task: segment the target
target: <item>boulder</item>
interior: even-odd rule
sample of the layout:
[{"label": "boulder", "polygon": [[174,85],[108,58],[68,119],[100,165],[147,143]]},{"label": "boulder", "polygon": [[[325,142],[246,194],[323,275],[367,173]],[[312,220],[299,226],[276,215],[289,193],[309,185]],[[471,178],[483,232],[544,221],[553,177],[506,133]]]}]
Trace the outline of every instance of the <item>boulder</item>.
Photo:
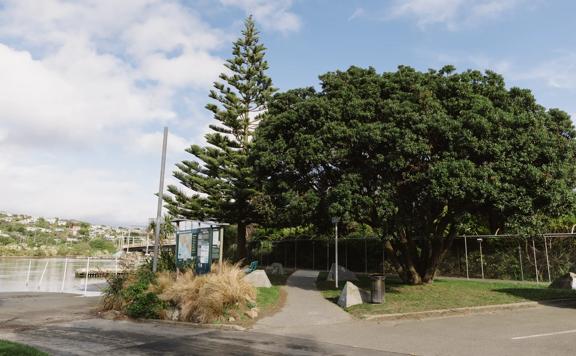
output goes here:
[{"label": "boulder", "polygon": [[338,300],[337,304],[343,308],[347,308],[354,305],[366,303],[370,301],[370,295],[368,291],[363,290],[359,288],[351,282],[346,282],[346,283],[342,291]]},{"label": "boulder", "polygon": [[549,287],[551,288],[566,289],[576,289],[576,273],[575,273],[570,272],[564,275],[563,275],[552,282]]},{"label": "boulder", "polygon": [[244,276],[244,279],[255,287],[263,287],[268,288],[272,287],[272,285],[265,271],[263,270],[256,270]]},{"label": "boulder", "polygon": [[282,275],[284,274],[284,270],[282,264],[280,263],[275,262],[266,268],[266,272],[273,275]]},{"label": "boulder", "polygon": [[[348,270],[342,266],[338,266],[338,277],[339,281],[358,281],[358,279],[354,273]],[[335,279],[336,264],[334,263],[333,263],[327,277],[328,282],[329,281],[334,281]]]},{"label": "boulder", "polygon": [[258,310],[257,308],[254,308],[247,310],[244,312],[246,316],[247,316],[251,319],[254,319],[258,317]]},{"label": "boulder", "polygon": [[167,320],[171,320],[175,321],[179,320],[180,316],[180,309],[176,307],[170,307],[165,310],[165,319]]}]

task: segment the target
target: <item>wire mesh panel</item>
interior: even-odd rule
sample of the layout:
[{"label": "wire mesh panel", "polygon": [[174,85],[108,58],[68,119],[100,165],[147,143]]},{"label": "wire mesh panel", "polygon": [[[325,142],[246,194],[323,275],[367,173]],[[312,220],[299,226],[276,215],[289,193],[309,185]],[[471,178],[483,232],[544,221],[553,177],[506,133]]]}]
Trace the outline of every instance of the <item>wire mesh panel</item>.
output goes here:
[{"label": "wire mesh panel", "polygon": [[[548,282],[568,272],[576,259],[576,240],[573,234],[561,234],[561,236],[542,235],[533,237],[503,236],[478,236],[457,237],[445,255],[439,267],[439,275],[461,277]],[[276,262],[288,268],[328,270],[335,261],[335,239],[299,239],[261,242],[251,242],[249,250],[251,260],[258,260],[261,265],[269,265]],[[338,242],[339,264],[354,272],[361,273],[394,273],[394,269],[386,258],[383,241],[377,238],[342,238]]]}]

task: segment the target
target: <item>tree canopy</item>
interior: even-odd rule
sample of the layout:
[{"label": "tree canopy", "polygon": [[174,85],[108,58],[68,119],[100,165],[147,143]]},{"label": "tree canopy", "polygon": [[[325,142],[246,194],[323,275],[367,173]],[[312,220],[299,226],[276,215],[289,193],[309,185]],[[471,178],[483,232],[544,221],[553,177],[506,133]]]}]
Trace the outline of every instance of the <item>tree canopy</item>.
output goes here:
[{"label": "tree canopy", "polygon": [[320,76],[321,89],[303,88],[276,94],[270,106],[267,120],[258,128],[252,158],[261,181],[277,214],[276,222],[285,226],[314,223],[320,230],[329,228],[331,216],[343,216],[343,223],[353,221],[368,224],[384,238],[388,256],[405,282],[418,284],[432,280],[439,264],[454,238],[473,222],[494,231],[498,228],[509,232],[528,233],[549,218],[564,214],[574,205],[576,132],[568,114],[558,109],[547,110],[538,104],[529,90],[506,87],[503,77],[493,72],[466,71],[458,74],[452,66],[422,72],[402,65],[397,71],[378,74],[375,70],[352,67],[345,71],[331,72]]}]

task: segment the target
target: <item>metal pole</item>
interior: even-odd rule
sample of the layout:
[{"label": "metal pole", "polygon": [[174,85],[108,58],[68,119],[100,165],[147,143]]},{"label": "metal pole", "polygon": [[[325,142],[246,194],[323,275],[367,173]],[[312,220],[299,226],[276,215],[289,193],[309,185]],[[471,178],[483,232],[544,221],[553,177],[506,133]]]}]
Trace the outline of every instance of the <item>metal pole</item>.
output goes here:
[{"label": "metal pole", "polygon": [[479,243],[480,258],[481,266],[481,271],[482,279],[484,279],[484,273],[483,262],[482,245],[482,239],[478,239]]},{"label": "metal pole", "polygon": [[90,257],[88,257],[87,260],[86,271],[85,278],[84,295],[85,296],[87,295],[87,291],[88,277],[89,273]]},{"label": "metal pole", "polygon": [[519,242],[518,248],[519,252],[520,271],[521,273],[521,280],[524,281],[523,267],[522,260],[521,247]]},{"label": "metal pole", "polygon": [[223,261],[224,240],[224,228],[222,227],[219,228],[220,232],[219,236],[220,238],[220,243],[219,260],[219,264],[222,265]]},{"label": "metal pole", "polygon": [[329,241],[327,238],[326,243],[327,248],[326,261],[326,270],[329,271],[330,269],[329,262],[329,258],[330,254],[329,253]]},{"label": "metal pole", "polygon": [[536,282],[539,283],[539,279],[537,263],[536,255],[535,244],[534,238],[532,238],[533,252],[535,268],[536,276]]},{"label": "metal pole", "polygon": [[37,289],[40,290],[41,284],[43,280],[45,274],[49,261],[47,261],[44,268],[42,273],[41,276],[41,277],[38,283]]},{"label": "metal pole", "polygon": [[65,281],[66,277],[67,269],[68,258],[66,256],[65,263],[63,276],[61,288],[61,292],[65,291],[64,290]]},{"label": "metal pole", "polygon": [[348,247],[349,243],[348,241],[350,240],[346,239],[344,240],[343,240],[345,244],[345,263],[346,269],[350,269],[348,267]]},{"label": "metal pole", "polygon": [[382,247],[382,274],[385,275],[385,242],[386,244],[385,240],[383,240]]},{"label": "metal pole", "polygon": [[297,269],[297,240],[294,240],[294,269]]},{"label": "metal pole", "polygon": [[287,269],[288,268],[287,263],[287,246],[286,248],[287,243],[286,242],[288,241],[284,241],[283,246],[284,244],[284,265]]},{"label": "metal pole", "polygon": [[161,168],[160,177],[157,208],[156,224],[155,229],[155,242],[154,246],[153,267],[153,272],[157,271],[158,258],[159,250],[159,242],[160,228],[162,208],[163,195],[164,179],[165,166],[166,158],[166,153],[168,134],[168,128],[164,127],[163,143],[162,150]]},{"label": "metal pole", "polygon": [[115,275],[119,274],[118,273],[118,257],[115,257]]},{"label": "metal pole", "polygon": [[367,240],[368,239],[364,238],[364,253],[365,269],[365,273],[369,272],[368,271],[368,267],[367,252]]},{"label": "metal pole", "polygon": [[335,271],[335,287],[338,288],[338,272],[339,268],[338,251],[338,224],[339,223],[335,222],[335,262],[336,266]]},{"label": "metal pole", "polygon": [[546,258],[547,268],[548,278],[548,282],[551,283],[551,277],[549,260],[548,249],[546,238],[545,234],[543,237],[544,237],[545,252]]},{"label": "metal pole", "polygon": [[312,269],[315,270],[315,241],[312,241]]},{"label": "metal pole", "polygon": [[468,256],[467,241],[467,237],[464,237],[465,256],[466,274],[466,278],[469,279],[469,269]]},{"label": "metal pole", "polygon": [[29,263],[29,265],[27,275],[26,283],[26,287],[28,287],[29,283],[31,268],[32,261],[30,258]]},{"label": "metal pole", "polygon": [[146,242],[145,255],[148,255],[149,253],[149,236],[150,232],[148,230],[146,233]]}]

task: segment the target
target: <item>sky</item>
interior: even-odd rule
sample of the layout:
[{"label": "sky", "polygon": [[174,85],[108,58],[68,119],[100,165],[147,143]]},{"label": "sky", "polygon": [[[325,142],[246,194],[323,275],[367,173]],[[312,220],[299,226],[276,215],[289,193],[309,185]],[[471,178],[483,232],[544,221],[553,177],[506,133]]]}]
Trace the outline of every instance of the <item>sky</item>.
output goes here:
[{"label": "sky", "polygon": [[267,50],[267,56],[274,85],[281,90],[318,85],[318,76],[329,71],[344,70],[353,65],[376,68],[378,72],[393,71],[400,65],[409,65],[421,71],[453,63],[459,71],[470,69],[491,70],[502,73],[508,85],[532,89],[539,103],[549,108],[558,107],[576,117],[576,2],[567,0],[254,0],[0,0],[0,210],[49,217],[71,218],[113,225],[143,225],[156,214],[156,192],[158,188],[162,129],[169,126],[166,184],[177,184],[171,173],[176,162],[192,158],[183,150],[191,144],[202,144],[212,118],[204,107],[209,101],[207,93],[223,68],[224,60],[231,57],[231,44],[239,36],[245,16],[253,14]]}]

